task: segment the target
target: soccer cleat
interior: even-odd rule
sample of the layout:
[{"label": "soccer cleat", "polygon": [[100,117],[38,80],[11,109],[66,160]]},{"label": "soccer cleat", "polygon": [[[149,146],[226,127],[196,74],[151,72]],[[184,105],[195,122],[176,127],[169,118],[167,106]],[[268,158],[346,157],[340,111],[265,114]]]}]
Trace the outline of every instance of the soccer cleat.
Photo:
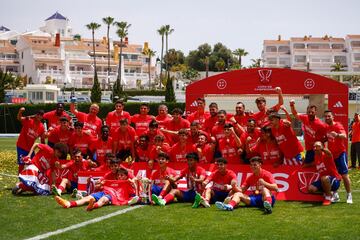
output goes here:
[{"label": "soccer cleat", "polygon": [[152,201],[156,204],[160,206],[165,206],[166,203],[164,199],[160,198],[154,194],[152,194]]},{"label": "soccer cleat", "polygon": [[352,195],[353,194],[349,193],[347,194],[347,198],[346,202],[349,204],[353,204]]},{"label": "soccer cleat", "polygon": [[93,199],[92,197],[89,201],[89,203],[86,209],[86,211],[92,211],[94,207],[95,201],[94,197]]},{"label": "soccer cleat", "polygon": [[60,191],[54,186],[52,188],[52,193],[55,195],[60,197],[61,195]]},{"label": "soccer cleat", "polygon": [[201,197],[201,199],[200,204],[204,206],[206,208],[210,208],[210,205],[208,201],[203,197]]},{"label": "soccer cleat", "polygon": [[22,189],[18,186],[17,185],[13,188],[12,189],[12,194],[14,195],[18,195],[22,193]]},{"label": "soccer cleat", "polygon": [[220,201],[216,202],[215,201],[215,205],[218,209],[228,211],[233,211],[233,207],[232,206],[228,204],[224,204],[223,202],[218,202]]},{"label": "soccer cleat", "polygon": [[333,203],[340,202],[340,198],[338,192],[333,192],[333,194],[331,198],[331,202]]},{"label": "soccer cleat", "polygon": [[327,206],[331,205],[331,200],[327,199],[325,199],[322,204],[323,206]]},{"label": "soccer cleat", "polygon": [[55,196],[55,198],[56,202],[64,208],[70,208],[70,202],[58,196]]},{"label": "soccer cleat", "polygon": [[201,195],[198,193],[196,193],[195,200],[192,206],[192,208],[198,208],[202,199]]},{"label": "soccer cleat", "polygon": [[128,205],[131,206],[138,203],[140,199],[139,198],[138,196],[135,196],[128,201]]},{"label": "soccer cleat", "polygon": [[232,197],[230,196],[226,197],[224,200],[224,204],[228,204],[231,200]]},{"label": "soccer cleat", "polygon": [[272,212],[272,207],[270,203],[271,202],[265,201],[264,201],[263,205],[265,213],[267,214],[271,214]]}]

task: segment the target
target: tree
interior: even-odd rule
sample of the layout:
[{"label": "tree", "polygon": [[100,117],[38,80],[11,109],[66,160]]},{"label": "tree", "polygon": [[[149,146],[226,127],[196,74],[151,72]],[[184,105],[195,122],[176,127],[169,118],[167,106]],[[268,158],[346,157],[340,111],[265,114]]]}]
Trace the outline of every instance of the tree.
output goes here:
[{"label": "tree", "polygon": [[256,59],[251,59],[252,62],[252,66],[251,64],[250,68],[260,68],[262,64],[263,60],[260,58]]},{"label": "tree", "polygon": [[[124,38],[128,36],[128,30],[131,26],[131,24],[129,24],[125,21],[121,21],[123,22],[116,22],[114,23],[117,27],[118,28],[116,32],[118,36],[120,39],[120,52],[118,70],[118,74],[116,82],[118,89],[121,89],[121,93],[122,91],[121,78],[122,52],[124,45]],[[117,96],[121,97],[118,95],[117,95]],[[114,87],[115,89],[115,86]]]},{"label": "tree", "polygon": [[341,64],[341,63],[340,61],[336,61],[334,65],[331,66],[332,70],[331,68],[331,72],[338,72],[345,71],[345,69],[343,69],[347,66]]},{"label": "tree", "polygon": [[185,79],[193,80],[198,78],[200,75],[197,70],[190,68],[185,69],[187,70],[182,71],[182,77]]},{"label": "tree", "polygon": [[[166,55],[168,52],[168,36],[175,31],[174,30],[174,29],[171,28],[170,25],[165,25],[165,30],[166,46]],[[168,66],[166,63],[166,71],[168,71]]]},{"label": "tree", "polygon": [[190,51],[188,56],[186,57],[185,61],[188,66],[198,71],[206,71],[204,70],[208,69],[208,62],[210,61],[207,61],[210,56],[212,51],[212,47],[208,44],[207,43],[200,45],[197,49],[197,50]]},{"label": "tree", "polygon": [[166,90],[165,97],[165,101],[168,102],[174,102],[176,101],[175,96],[173,85],[173,78],[170,78],[170,75],[168,70],[167,75]]},{"label": "tree", "polygon": [[166,30],[166,29],[165,25],[161,26],[157,31],[161,37],[162,44],[161,45],[161,51],[160,68],[160,90],[161,88],[161,84],[162,84],[161,82],[163,66],[163,58],[164,42],[164,38]]},{"label": "tree", "polygon": [[246,55],[250,54],[243,49],[239,48],[237,50],[236,48],[233,52],[234,55],[238,57],[238,62],[241,67],[242,65],[242,57],[244,56],[248,56]]},{"label": "tree", "polygon": [[153,55],[154,57],[156,52],[149,48],[145,50],[142,53],[148,57],[148,68],[149,84],[149,89],[151,89],[151,57],[152,59]]},{"label": "tree", "polygon": [[4,73],[1,69],[0,72],[0,103],[6,102],[5,101],[5,94],[6,96],[5,89],[5,84],[8,80],[9,76],[7,72]]},{"label": "tree", "polygon": [[95,39],[94,34],[95,36],[95,30],[97,30],[101,25],[97,23],[93,22],[90,22],[92,23],[86,25],[87,28],[92,31],[92,35],[93,49],[94,68],[94,79],[96,74],[97,76],[96,70],[97,72],[96,67],[96,61],[95,44]]},{"label": "tree", "polygon": [[224,71],[225,67],[225,62],[221,57],[220,60],[215,63],[215,68],[219,71]]},{"label": "tree", "polygon": [[109,16],[107,17],[106,17],[102,19],[103,21],[107,26],[107,40],[108,56],[108,69],[107,67],[108,75],[108,86],[110,89],[110,76],[109,78],[110,72],[110,57],[111,59],[110,52],[110,41],[109,37],[110,25],[112,25],[114,21],[114,18],[113,18]]},{"label": "tree", "polygon": [[100,84],[98,80],[97,72],[95,71],[94,81],[91,91],[91,97],[90,97],[92,102],[95,103],[100,103],[101,101],[101,93],[102,95],[101,91]]},{"label": "tree", "polygon": [[168,66],[168,67],[170,70],[173,66],[183,64],[185,61],[185,57],[183,52],[179,50],[171,49],[170,48],[164,58],[164,60]]}]

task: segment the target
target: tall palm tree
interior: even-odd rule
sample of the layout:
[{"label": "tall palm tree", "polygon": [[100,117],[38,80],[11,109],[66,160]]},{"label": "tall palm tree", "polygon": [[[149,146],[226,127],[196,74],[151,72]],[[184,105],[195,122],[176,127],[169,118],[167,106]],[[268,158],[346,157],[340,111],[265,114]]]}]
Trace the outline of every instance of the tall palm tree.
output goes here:
[{"label": "tall palm tree", "polygon": [[108,86],[110,89],[110,77],[109,79],[110,71],[110,42],[109,37],[110,25],[112,25],[114,21],[114,18],[109,16],[107,17],[106,17],[102,19],[105,25],[106,23],[107,27],[107,40],[108,56],[108,70],[107,68],[108,76]]},{"label": "tall palm tree", "polygon": [[253,68],[260,68],[262,64],[263,60],[260,58],[256,59],[251,59],[251,60],[253,64],[250,66]]},{"label": "tall palm tree", "polygon": [[243,49],[240,48],[236,49],[233,51],[233,53],[236,57],[237,55],[238,57],[238,62],[241,68],[242,61],[242,57],[244,56],[248,56],[246,55],[250,54]]},{"label": "tall palm tree", "polygon": [[142,53],[148,57],[148,68],[149,84],[149,89],[151,89],[151,58],[155,56],[156,51],[151,50],[153,49],[147,48],[149,49],[144,50]]},{"label": "tall palm tree", "polygon": [[[170,25],[166,25],[164,26],[165,28],[166,47],[166,55],[168,52],[168,36],[175,31],[174,30],[174,29],[171,28]],[[168,71],[168,65],[166,62],[166,71]]]},{"label": "tall palm tree", "polygon": [[161,38],[162,43],[161,47],[161,51],[160,68],[160,88],[161,90],[161,86],[162,82],[161,80],[162,74],[163,58],[164,42],[164,38],[166,30],[166,27],[164,25],[160,27],[161,28],[156,31],[161,35]]},{"label": "tall palm tree", "polygon": [[125,21],[120,21],[122,22],[115,22],[114,25],[116,25],[118,29],[117,30],[116,32],[118,36],[120,39],[120,53],[119,60],[118,73],[116,85],[117,83],[119,87],[120,85],[121,87],[121,71],[122,55],[122,51],[124,44],[124,38],[128,36],[128,30],[131,26],[131,24],[129,24]]},{"label": "tall palm tree", "polygon": [[93,49],[94,66],[94,77],[97,73],[96,68],[96,62],[95,45],[95,37],[94,39],[95,30],[96,30],[101,27],[101,25],[97,23],[93,22],[90,23],[86,25],[87,29],[92,31],[92,35]]}]

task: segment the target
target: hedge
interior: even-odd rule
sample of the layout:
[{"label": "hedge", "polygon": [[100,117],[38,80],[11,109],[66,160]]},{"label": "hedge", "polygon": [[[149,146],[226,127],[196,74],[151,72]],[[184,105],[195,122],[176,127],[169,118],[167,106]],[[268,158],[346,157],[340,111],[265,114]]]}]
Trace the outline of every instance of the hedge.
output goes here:
[{"label": "hedge", "polygon": [[[127,96],[165,96],[165,90],[124,90],[124,94]],[[87,92],[91,91],[91,88],[76,88],[75,91],[80,92]],[[66,92],[70,92],[74,89],[70,88],[65,88]]]},{"label": "hedge", "polygon": [[[4,104],[0,106],[0,133],[19,133],[21,129],[21,123],[16,119],[18,111],[21,107],[25,107],[25,111],[24,116],[32,115],[41,109],[46,112],[54,110],[57,104],[12,104],[8,105]],[[185,109],[185,103],[149,103],[150,109],[150,114],[157,115],[157,109],[160,104],[164,104],[168,106],[170,113],[172,109],[177,108]],[[100,109],[98,116],[102,119],[106,118],[107,113],[114,110],[114,104],[104,103],[100,104],[99,103]],[[129,112],[131,115],[139,113],[139,108],[141,103],[132,103],[125,103],[125,110]],[[89,103],[79,103],[77,107],[78,110],[87,113],[91,104]],[[69,111],[70,108],[70,104],[65,104],[65,110]]]}]

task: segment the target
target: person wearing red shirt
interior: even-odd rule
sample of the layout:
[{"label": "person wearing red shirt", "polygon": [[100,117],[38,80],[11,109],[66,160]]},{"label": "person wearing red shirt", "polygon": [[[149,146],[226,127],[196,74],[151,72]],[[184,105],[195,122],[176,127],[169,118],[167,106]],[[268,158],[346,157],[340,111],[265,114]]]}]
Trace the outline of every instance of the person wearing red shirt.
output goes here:
[{"label": "person wearing red shirt", "polygon": [[169,153],[171,149],[170,145],[167,143],[163,141],[165,141],[165,137],[162,135],[156,135],[154,138],[154,144],[152,149],[150,153],[150,159],[155,160],[158,156],[160,153],[164,153],[169,154]]},{"label": "person wearing red shirt", "polygon": [[53,185],[52,190],[53,194],[59,196],[66,190],[71,193],[72,192],[74,197],[74,194],[75,196],[77,192],[78,176],[78,172],[81,171],[85,171],[90,170],[90,160],[87,160],[83,159],[81,152],[79,149],[75,149],[72,155],[73,160],[68,161],[65,163],[57,167],[61,170],[67,170],[67,174],[60,179],[60,183],[57,185],[59,186]]},{"label": "person wearing red shirt", "polygon": [[348,169],[347,150],[347,135],[345,130],[343,126],[340,122],[335,122],[333,114],[331,110],[325,110],[324,117],[326,125],[326,136],[328,144],[328,148],[333,155],[338,173],[341,174],[342,178],[344,181],[344,185],[347,192],[347,203],[352,204],[351,183],[348,173]]},{"label": "person wearing red shirt", "polygon": [[131,121],[132,124],[134,124],[134,126],[137,136],[139,136],[146,132],[148,129],[149,131],[149,124],[154,118],[154,116],[150,115],[148,115],[150,109],[148,104],[146,103],[142,103],[140,106],[140,114],[136,114],[132,116]]},{"label": "person wearing red shirt", "polygon": [[69,142],[72,135],[74,131],[74,129],[70,127],[69,122],[69,120],[65,117],[61,117],[60,120],[60,125],[55,127],[51,132],[47,134],[48,136],[48,145],[51,147],[53,147],[55,143],[61,142],[69,146]]},{"label": "person wearing red shirt", "polygon": [[281,119],[280,115],[276,112],[269,115],[270,124],[272,131],[272,133],[276,140],[282,153],[284,154],[284,164],[289,165],[300,165],[302,160],[301,155],[302,150],[303,152],[303,147],[300,142],[297,138],[294,131],[291,126],[291,124],[289,121]]},{"label": "person wearing red shirt", "polygon": [[206,111],[205,110],[205,99],[203,98],[197,98],[196,102],[197,104],[197,110],[189,115],[187,116],[187,120],[191,123],[195,122],[199,124],[199,129],[203,130],[204,129],[205,129],[204,125],[205,121],[210,115],[210,113]]},{"label": "person wearing red shirt", "polygon": [[124,111],[124,104],[122,100],[117,100],[115,103],[115,110],[108,113],[106,119],[106,125],[110,127],[110,136],[113,137],[113,135],[117,129],[118,128],[120,127],[120,120],[125,119],[127,119],[129,123],[131,121],[131,117],[129,113],[126,111]]},{"label": "person wearing red shirt", "polygon": [[201,167],[197,165],[199,158],[196,152],[188,153],[186,156],[188,167],[182,169],[179,175],[175,177],[170,176],[166,178],[171,182],[169,183],[174,183],[184,177],[186,178],[187,188],[186,190],[172,189],[163,199],[159,197],[152,193],[152,199],[154,203],[158,205],[163,206],[173,201],[175,197],[182,202],[194,202],[196,194],[196,192],[202,193],[202,183],[205,179],[206,175],[206,171]]},{"label": "person wearing red shirt", "polygon": [[227,121],[226,122],[227,114],[225,110],[219,110],[217,116],[218,116],[218,120],[215,125],[212,129],[211,133],[213,140],[219,141],[221,139],[225,137],[224,128],[225,123],[231,123]]},{"label": "person wearing red shirt", "polygon": [[315,193],[319,191],[324,192],[325,196],[324,195],[323,205],[327,206],[331,204],[332,196],[332,191],[335,192],[337,191],[340,185],[341,177],[337,170],[331,153],[328,149],[324,148],[322,142],[318,141],[314,143],[314,150],[315,154],[314,158],[314,162],[305,164],[302,167],[306,167],[315,165],[318,173],[320,174],[320,179],[311,183],[308,188],[309,193]]},{"label": "person wearing red shirt", "polygon": [[359,164],[359,170],[360,168],[360,118],[358,113],[355,113],[353,122],[351,125],[351,146],[350,150],[351,158],[351,164],[350,168],[356,168],[356,164],[358,160]]},{"label": "person wearing red shirt", "polygon": [[255,101],[256,104],[259,111],[251,115],[251,118],[253,118],[256,120],[257,126],[261,127],[260,128],[268,124],[269,124],[268,114],[270,111],[274,111],[277,112],[280,110],[280,106],[284,104],[283,98],[282,91],[280,87],[276,87],[274,90],[278,95],[278,104],[277,104],[269,109],[266,105],[266,99],[263,97],[258,97]]},{"label": "person wearing red shirt", "polygon": [[[116,200],[116,198],[128,198],[131,196],[118,196],[113,194],[113,191],[109,191],[109,189],[104,186],[107,180],[128,180],[129,182],[133,182],[129,177],[127,170],[123,168],[119,168],[113,163],[117,159],[113,159],[111,164],[112,168],[115,173],[110,174],[113,178],[106,178],[101,181],[101,191],[93,193],[90,195],[76,201],[69,201],[62,198],[58,196],[55,197],[56,202],[64,208],[71,208],[81,206],[88,203],[86,210],[91,211],[94,209],[100,208],[103,206],[113,204]],[[133,190],[129,192],[134,192]]]},{"label": "person wearing red shirt", "polygon": [[159,128],[165,128],[165,122],[171,120],[172,118],[173,117],[169,114],[168,113],[168,109],[166,105],[162,104],[158,106],[158,114],[155,118],[156,121],[158,122]]},{"label": "person wearing red shirt", "polygon": [[60,119],[61,117],[65,117],[70,121],[71,121],[71,117],[64,111],[64,104],[62,103],[57,103],[56,108],[55,110],[48,112],[47,112],[43,115],[43,119],[47,122],[47,125],[48,131],[51,131],[56,127],[60,125]]},{"label": "person wearing red shirt", "polygon": [[247,149],[250,149],[255,146],[259,139],[261,135],[261,131],[257,126],[256,128],[256,123],[254,119],[249,119],[247,123],[247,127],[246,127],[244,132],[241,135],[240,139],[243,144],[244,142],[245,156],[245,163],[249,163],[249,161],[253,156],[254,158],[255,154],[247,151]]},{"label": "person wearing red shirt", "polygon": [[[66,159],[68,151],[68,147],[62,143],[56,143],[53,149],[47,145],[38,143],[34,143],[27,156],[23,159],[26,164],[24,169],[19,174],[19,181],[13,189],[12,193],[16,195],[21,193],[25,191],[31,191],[37,194],[42,195],[50,195],[50,185],[55,182],[56,178],[54,170],[55,168],[55,163],[61,159]],[[40,149],[39,150],[31,160],[31,156],[36,149]]]},{"label": "person wearing red shirt", "polygon": [[137,139],[136,133],[134,128],[128,125],[128,121],[127,119],[124,119],[120,120],[120,126],[113,135],[114,146],[113,153],[117,153],[121,151],[125,153],[126,152],[127,152],[127,156],[131,156],[133,160],[134,158],[135,160],[135,147],[134,145]]},{"label": "person wearing red shirt", "polygon": [[159,130],[159,126],[157,121],[153,120],[149,123],[149,130],[144,133],[144,134],[148,136],[149,138],[150,145],[154,145],[154,137],[158,135],[165,135]]},{"label": "person wearing red shirt", "polygon": [[210,135],[206,132],[202,130],[199,129],[199,123],[197,122],[193,122],[190,125],[189,138],[188,138],[190,143],[191,142],[192,144],[196,144],[198,141],[199,136],[202,134],[207,136],[207,138],[210,138]]},{"label": "person wearing red shirt", "polygon": [[238,123],[240,126],[245,127],[246,127],[249,119],[250,119],[250,112],[245,111],[245,104],[242,102],[237,102],[235,109],[236,113],[233,116],[237,124]]},{"label": "person wearing red shirt", "polygon": [[181,129],[187,129],[191,126],[188,120],[182,118],[183,111],[179,108],[176,108],[172,110],[172,120],[169,120],[164,123],[165,127],[165,129],[160,129],[165,133],[165,137],[169,140],[170,145],[172,145],[178,142],[179,140],[178,135],[178,131]]},{"label": "person wearing red shirt", "polygon": [[208,138],[209,138],[207,134],[200,133],[197,143],[194,146],[196,149],[199,156],[199,163],[213,163],[214,159],[214,157],[215,147],[216,143],[208,143]]},{"label": "person wearing red shirt", "polygon": [[26,108],[21,107],[17,115],[17,119],[21,122],[22,126],[19,136],[16,143],[17,153],[18,172],[20,173],[24,167],[24,163],[22,159],[23,157],[27,156],[31,148],[37,139],[40,138],[42,143],[44,143],[45,135],[45,130],[44,126],[41,122],[43,118],[44,112],[43,110],[39,110],[34,116],[30,116],[24,117],[23,114]]},{"label": "person wearing red shirt", "polygon": [[217,114],[218,112],[218,105],[214,102],[209,105],[209,115],[205,120],[204,125],[204,129],[207,133],[211,134],[212,129],[215,125],[218,120]]},{"label": "person wearing red shirt", "polygon": [[154,147],[155,146],[150,145],[149,142],[149,137],[146,135],[141,135],[138,140],[138,144],[135,149],[136,158],[135,159],[136,162],[148,162],[150,159],[150,154]]},{"label": "person wearing red shirt", "polygon": [[90,147],[90,149],[92,153],[91,157],[93,157],[93,159],[97,164],[98,168],[95,169],[95,171],[104,171],[104,168],[106,168],[106,154],[111,153],[113,153],[113,140],[109,135],[109,127],[105,125],[101,127],[101,137],[93,141]]},{"label": "person wearing red shirt", "polygon": [[317,107],[314,105],[308,105],[306,114],[298,114],[295,108],[295,101],[291,99],[290,103],[291,111],[294,117],[302,122],[303,126],[305,146],[306,153],[305,156],[304,163],[311,163],[314,159],[314,153],[313,146],[316,141],[323,141],[325,137],[325,131],[326,127],[324,123],[318,118],[316,116]]},{"label": "person wearing red shirt", "polygon": [[91,154],[90,151],[90,144],[91,146],[93,140],[92,137],[87,134],[83,131],[83,127],[84,125],[83,123],[78,121],[74,123],[74,132],[71,137],[69,143],[71,153],[74,149],[79,149],[82,153],[83,157],[86,158]]},{"label": "person wearing red shirt", "polygon": [[219,150],[221,154],[221,156],[227,160],[229,164],[240,164],[242,161],[241,156],[243,152],[241,140],[240,139],[237,135],[231,124],[227,123],[224,126],[225,137],[219,140]]},{"label": "person wearing red shirt", "polygon": [[[232,211],[241,201],[247,206],[264,208],[265,214],[271,214],[273,206],[275,202],[275,197],[272,192],[278,192],[278,187],[276,183],[272,174],[261,167],[262,161],[260,157],[257,156],[250,159],[250,166],[252,173],[246,179],[239,190],[240,191],[235,192],[228,204],[224,204],[223,202],[215,202],[216,207],[222,210]],[[244,194],[247,190],[251,191],[250,195]]]},{"label": "person wearing red shirt", "polygon": [[161,198],[165,197],[165,195],[169,193],[173,186],[168,179],[170,177],[174,177],[177,175],[175,170],[167,166],[168,161],[169,162],[170,158],[168,154],[164,153],[159,153],[157,160],[159,164],[159,169],[155,170],[152,174],[150,178],[152,182],[151,187],[151,192]]},{"label": "person wearing red shirt", "polygon": [[203,198],[199,193],[196,194],[194,203],[193,208],[197,208],[200,204],[207,208],[210,207],[210,202],[214,203],[218,201],[222,202],[229,196],[230,192],[233,188],[237,190],[237,181],[235,172],[226,168],[227,164],[227,160],[224,158],[218,158],[216,161],[217,169],[203,182],[203,186],[205,186],[212,182],[212,185],[209,187],[205,187],[204,196]]},{"label": "person wearing red shirt", "polygon": [[272,134],[270,126],[266,126],[261,129],[261,136],[258,140],[255,145],[250,148],[247,144],[247,150],[245,151],[255,154],[255,156],[260,156],[263,162],[263,165],[270,165],[274,167],[277,167],[283,163],[283,155],[276,141],[276,140]]},{"label": "person wearing red shirt", "polygon": [[186,129],[181,129],[178,131],[179,141],[179,142],[172,146],[170,152],[169,151],[170,159],[173,162],[185,162],[187,161],[186,156],[188,153],[197,151],[196,150],[195,147],[190,143],[188,141],[188,133]]},{"label": "person wearing red shirt", "polygon": [[99,137],[101,133],[101,129],[102,123],[101,119],[97,117],[97,115],[99,111],[99,106],[96,104],[91,104],[88,114],[78,111],[75,107],[75,103],[71,103],[70,108],[71,112],[77,117],[78,121],[85,123],[83,129],[86,134],[90,135],[95,138]]}]

